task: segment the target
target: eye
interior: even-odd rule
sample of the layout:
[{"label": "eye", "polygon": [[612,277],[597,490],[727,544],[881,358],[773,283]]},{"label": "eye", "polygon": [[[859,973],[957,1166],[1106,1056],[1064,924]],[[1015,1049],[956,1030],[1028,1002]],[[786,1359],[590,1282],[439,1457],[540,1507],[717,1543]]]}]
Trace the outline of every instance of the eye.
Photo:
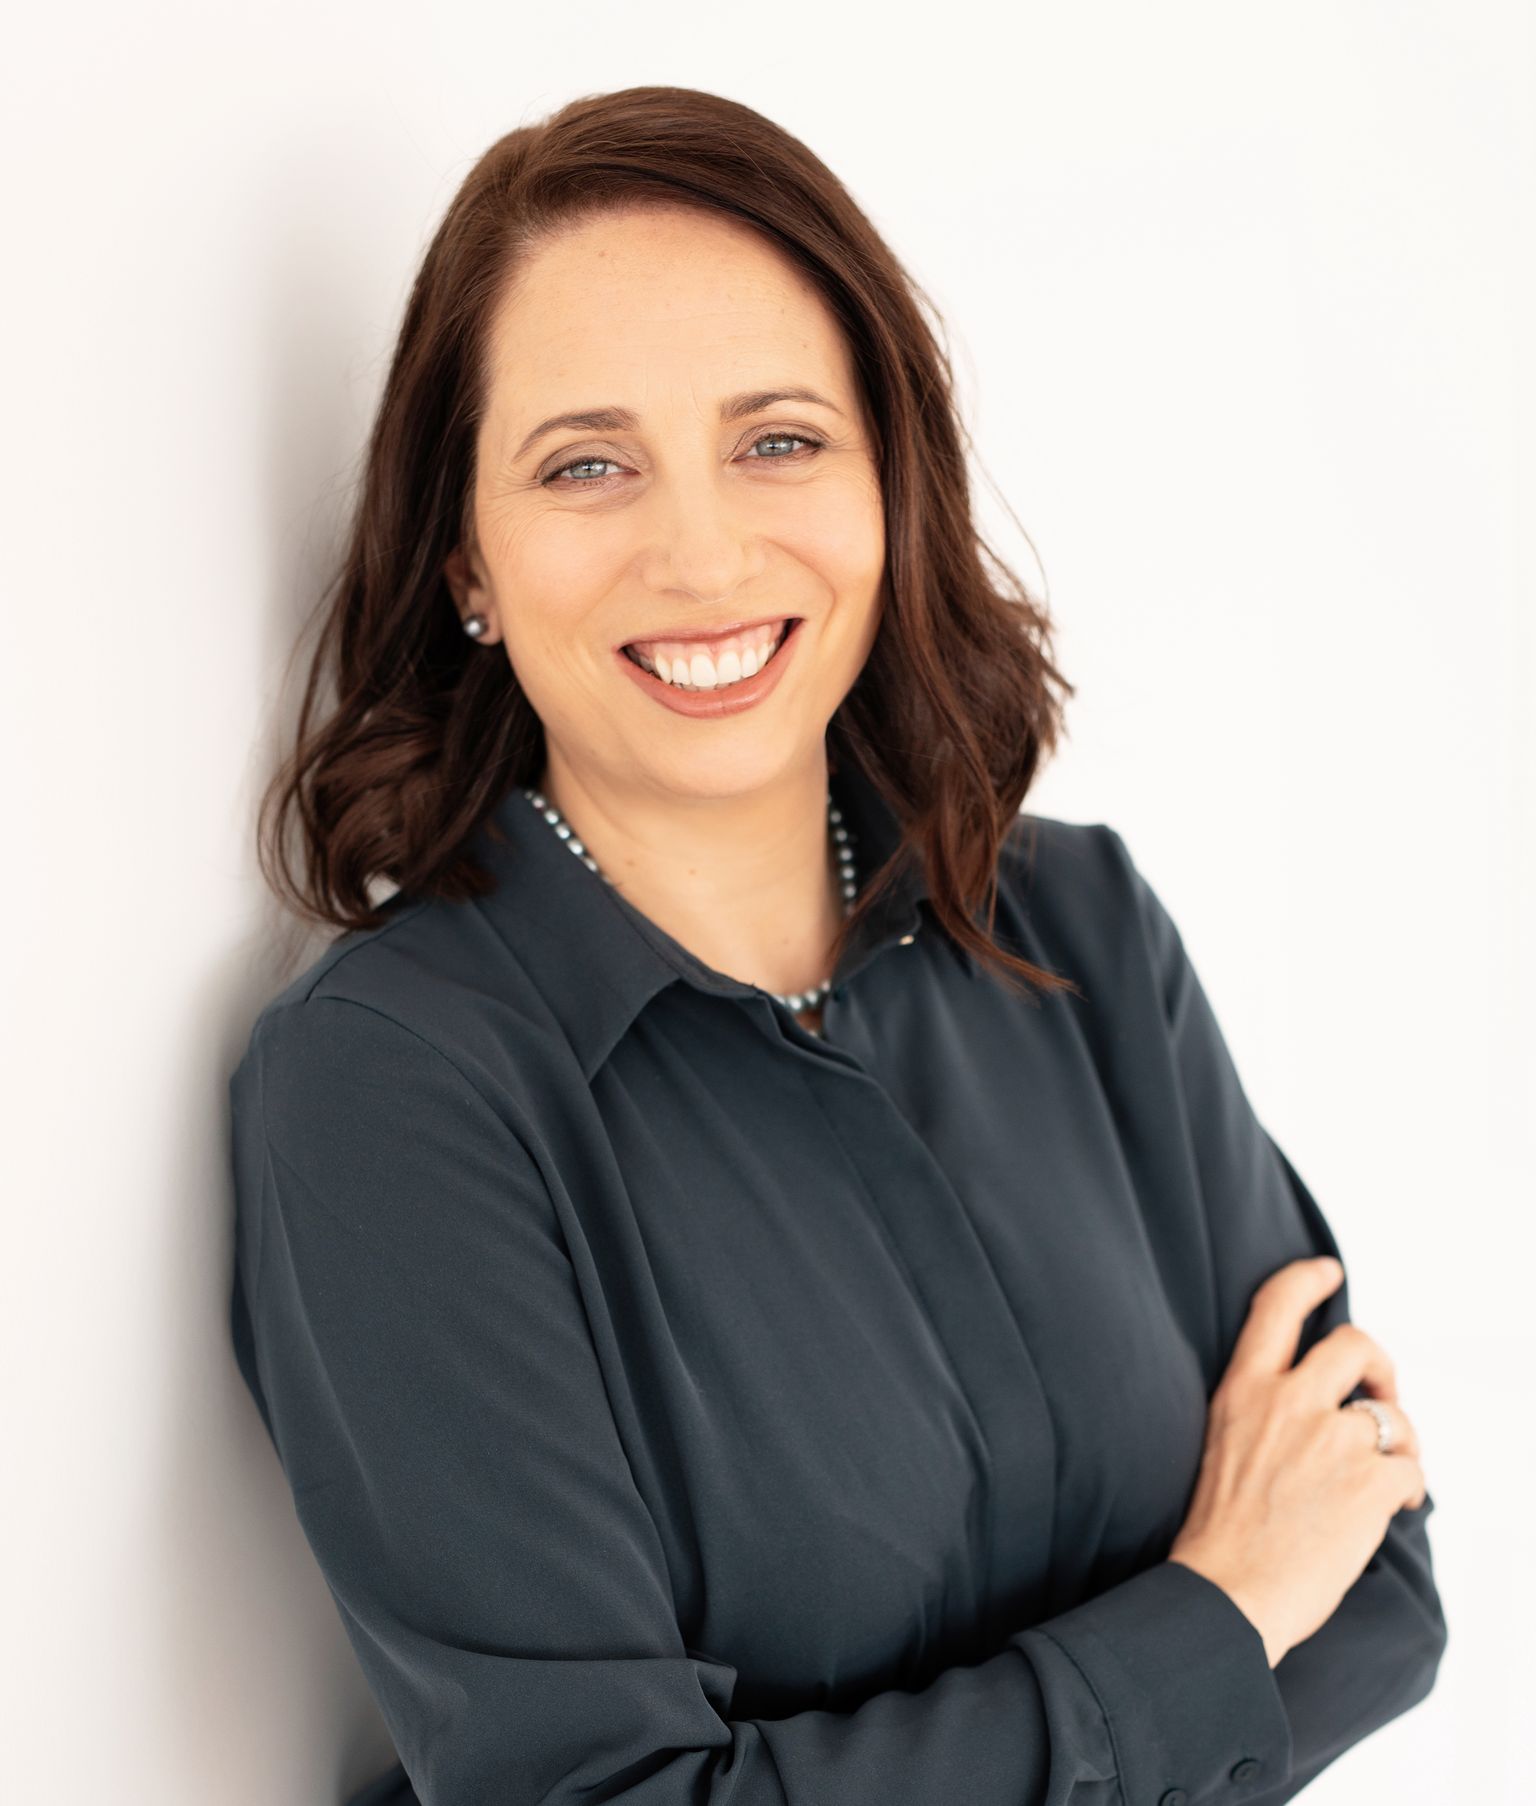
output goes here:
[{"label": "eye", "polygon": [[[793,443],[809,447],[816,450],[821,449],[822,442],[805,435],[789,432],[773,432],[760,436],[754,443],[754,447],[776,441],[780,443]],[[760,459],[755,461],[787,461],[783,458],[775,457],[766,460]]]},{"label": "eye", "polygon": [[[573,460],[551,472],[541,481],[546,485],[553,484],[554,480],[568,472],[588,467],[614,463],[613,461],[593,456],[587,456]],[[574,486],[592,486],[587,481],[576,483]]]},{"label": "eye", "polygon": [[[750,457],[749,461],[770,462],[801,462],[824,448],[824,442],[807,434],[779,431],[761,434],[752,442],[753,451],[765,444],[786,444],[803,448],[803,452]],[[597,487],[606,479],[599,477],[581,477],[559,485],[556,480],[574,472],[607,465],[615,469],[622,468],[614,461],[591,454],[571,460],[553,470],[540,481],[544,486]]]}]

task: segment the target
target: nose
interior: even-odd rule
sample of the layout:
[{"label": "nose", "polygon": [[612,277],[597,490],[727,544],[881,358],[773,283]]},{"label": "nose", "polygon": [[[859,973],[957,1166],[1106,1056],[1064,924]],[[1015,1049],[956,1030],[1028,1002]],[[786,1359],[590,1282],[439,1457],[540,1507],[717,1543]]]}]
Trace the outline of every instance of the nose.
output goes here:
[{"label": "nose", "polygon": [[652,487],[648,512],[653,535],[647,554],[645,576],[656,593],[683,593],[704,606],[720,606],[748,587],[766,566],[761,523],[754,516],[750,496],[732,488],[727,471],[705,470],[659,479]]}]

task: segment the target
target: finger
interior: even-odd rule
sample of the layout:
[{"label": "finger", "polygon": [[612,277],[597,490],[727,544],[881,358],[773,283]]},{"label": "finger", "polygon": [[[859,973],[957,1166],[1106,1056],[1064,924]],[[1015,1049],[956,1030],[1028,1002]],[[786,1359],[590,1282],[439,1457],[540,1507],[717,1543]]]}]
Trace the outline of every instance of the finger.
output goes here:
[{"label": "finger", "polygon": [[[1271,1274],[1255,1291],[1228,1364],[1228,1372],[1279,1373],[1292,1367],[1305,1318],[1342,1283],[1342,1268],[1330,1256],[1292,1261]],[[1354,1381],[1338,1394],[1342,1399]]]},{"label": "finger", "polygon": [[[1416,1428],[1406,1413],[1399,1406],[1382,1404],[1380,1408],[1388,1417],[1389,1441],[1387,1453],[1419,1458],[1421,1452]],[[1379,1438],[1375,1412],[1360,1408],[1354,1401],[1347,1401],[1339,1410],[1348,1418],[1361,1420],[1358,1430],[1351,1426],[1361,1441],[1362,1447],[1372,1452],[1378,1452]]]},{"label": "finger", "polygon": [[1417,1509],[1424,1501],[1426,1490],[1425,1475],[1417,1456],[1394,1453],[1376,1457],[1383,1484],[1389,1497],[1395,1501],[1394,1511],[1401,1508]]},{"label": "finger", "polygon": [[1369,1395],[1388,1404],[1397,1402],[1396,1368],[1386,1350],[1358,1325],[1347,1321],[1320,1338],[1294,1367],[1303,1384],[1334,1404],[1340,1404],[1359,1387]]},{"label": "finger", "polygon": [[1372,1397],[1388,1404],[1399,1404],[1399,1397],[1395,1365],[1383,1347],[1372,1340],[1372,1351],[1368,1364],[1362,1371],[1358,1384]]}]

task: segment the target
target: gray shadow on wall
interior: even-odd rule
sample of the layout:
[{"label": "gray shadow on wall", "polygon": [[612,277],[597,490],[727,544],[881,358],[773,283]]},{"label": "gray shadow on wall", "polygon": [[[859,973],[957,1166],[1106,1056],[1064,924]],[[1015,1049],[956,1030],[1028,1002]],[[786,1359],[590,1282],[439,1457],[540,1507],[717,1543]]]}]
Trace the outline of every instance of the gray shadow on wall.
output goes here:
[{"label": "gray shadow on wall", "polygon": [[[168,1604],[166,1667],[178,1680],[190,1749],[208,1748],[221,1769],[205,1794],[227,1806],[344,1802],[395,1767],[394,1747],[346,1636],[336,1604],[303,1535],[277,1455],[235,1363],[228,1332],[233,1232],[227,1085],[260,1007],[321,952],[333,936],[295,924],[264,885],[253,856],[256,805],[290,740],[326,589],[340,554],[364,447],[409,285],[428,237],[463,170],[430,167],[391,114],[359,129],[355,112],[344,125],[314,122],[275,141],[270,159],[249,171],[251,192],[231,196],[265,243],[248,247],[247,260],[266,285],[256,341],[248,347],[250,411],[261,445],[269,583],[256,668],[261,724],[240,796],[230,798],[246,841],[251,902],[250,929],[207,982],[224,1044],[209,1051],[183,1091],[202,1118],[186,1127],[193,1140],[208,1135],[206,1110],[216,1123],[219,1160],[209,1179],[207,1334],[227,1387],[227,1409],[210,1425],[207,1368],[194,1353],[169,1381],[167,1486],[174,1499],[181,1598]],[[408,1806],[410,1791],[377,1796]]]}]

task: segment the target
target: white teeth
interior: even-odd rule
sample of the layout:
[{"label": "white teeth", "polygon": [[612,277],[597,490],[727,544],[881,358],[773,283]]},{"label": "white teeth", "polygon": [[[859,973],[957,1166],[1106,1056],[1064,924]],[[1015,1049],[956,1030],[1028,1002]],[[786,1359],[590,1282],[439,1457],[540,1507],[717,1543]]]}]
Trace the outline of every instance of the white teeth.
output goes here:
[{"label": "white teeth", "polygon": [[775,655],[787,634],[790,623],[786,622],[777,639],[760,654],[755,646],[725,650],[717,661],[704,651],[696,652],[688,659],[657,653],[654,660],[633,648],[628,649],[635,661],[663,681],[684,689],[703,690],[725,687],[754,675]]}]

